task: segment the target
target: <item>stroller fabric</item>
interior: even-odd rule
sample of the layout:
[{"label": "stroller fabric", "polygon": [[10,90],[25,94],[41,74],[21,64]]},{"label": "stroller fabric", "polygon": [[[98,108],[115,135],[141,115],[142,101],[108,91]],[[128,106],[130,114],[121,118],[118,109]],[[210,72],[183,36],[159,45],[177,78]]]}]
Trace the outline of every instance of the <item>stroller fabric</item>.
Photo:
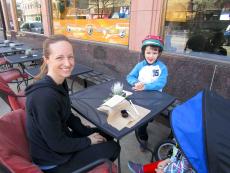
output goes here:
[{"label": "stroller fabric", "polygon": [[175,137],[182,151],[195,171],[199,173],[226,173],[230,171],[230,136],[228,133],[230,122],[230,100],[225,99],[213,92],[209,91],[202,91],[181,105],[176,107],[173,111],[171,115],[171,126]]}]

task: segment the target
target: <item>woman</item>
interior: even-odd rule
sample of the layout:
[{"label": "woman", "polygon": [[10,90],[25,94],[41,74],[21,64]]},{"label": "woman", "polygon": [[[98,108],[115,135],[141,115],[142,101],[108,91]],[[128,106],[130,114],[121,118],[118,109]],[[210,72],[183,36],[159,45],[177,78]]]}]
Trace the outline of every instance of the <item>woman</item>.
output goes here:
[{"label": "woman", "polygon": [[107,158],[113,161],[116,159],[120,151],[120,147],[117,143],[113,141],[111,137],[102,134],[95,128],[89,128],[83,125],[78,117],[74,116],[71,110],[71,106],[68,92],[68,88],[66,78],[70,76],[75,64],[74,59],[73,47],[70,42],[65,36],[59,35],[55,35],[46,39],[43,45],[43,63],[41,67],[41,73],[37,76],[43,78],[26,89],[26,95],[27,99],[26,103],[27,121],[26,125],[30,148],[31,155],[33,162],[41,168],[44,172],[51,173],[55,172],[56,173],[62,172],[69,173],[90,163],[101,158]]}]

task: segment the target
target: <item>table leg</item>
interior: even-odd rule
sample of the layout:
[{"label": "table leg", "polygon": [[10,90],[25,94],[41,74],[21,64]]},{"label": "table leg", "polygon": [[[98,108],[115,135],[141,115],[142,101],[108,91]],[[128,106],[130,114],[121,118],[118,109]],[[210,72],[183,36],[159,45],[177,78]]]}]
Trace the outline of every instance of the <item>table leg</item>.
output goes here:
[{"label": "table leg", "polygon": [[76,80],[72,79],[71,88],[70,89],[71,95],[73,92],[73,85],[75,81]]},{"label": "table leg", "polygon": [[[151,152],[151,158],[150,162],[153,162],[153,158],[155,153],[154,152],[154,151],[147,147],[144,149],[150,152]],[[141,142],[137,134],[137,130],[135,130],[135,134],[136,138],[140,145],[141,145]],[[143,146],[144,146],[144,145],[143,144]]]},{"label": "table leg", "polygon": [[28,86],[28,80],[29,80],[33,78],[31,78],[29,79],[29,75],[28,78],[25,74],[25,69],[26,67],[24,63],[19,63],[19,67],[20,67],[22,71],[22,75],[23,79],[22,78],[23,81],[18,85],[18,86],[20,90],[20,86],[19,85],[22,85],[20,84],[24,82],[26,87]]},{"label": "table leg", "polygon": [[[120,154],[119,152],[118,159],[118,173],[121,173],[121,169],[120,160]],[[118,141],[117,139],[117,143],[120,145],[119,139]]]},{"label": "table leg", "polygon": [[84,88],[87,88],[87,80],[85,78],[83,82],[84,82]]}]

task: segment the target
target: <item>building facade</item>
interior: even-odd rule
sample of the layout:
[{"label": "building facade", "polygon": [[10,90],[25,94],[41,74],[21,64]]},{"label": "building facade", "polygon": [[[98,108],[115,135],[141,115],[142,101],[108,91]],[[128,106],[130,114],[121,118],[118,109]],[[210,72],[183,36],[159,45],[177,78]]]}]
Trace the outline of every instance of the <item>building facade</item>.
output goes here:
[{"label": "building facade", "polygon": [[166,91],[174,95],[183,100],[187,99],[200,90],[206,88],[215,90],[226,97],[230,97],[230,72],[229,68],[230,62],[230,2],[226,0],[219,1],[214,0],[127,0],[21,0],[1,0],[7,32],[24,41],[35,38],[38,40],[37,44],[41,44],[45,37],[54,34],[63,34],[69,37],[73,42],[76,47],[76,61],[88,65],[101,72],[118,77],[126,75],[137,62],[143,58],[140,55],[140,48],[142,40],[145,36],[150,34],[163,36],[165,43],[165,47],[164,52],[161,58],[166,64],[169,70],[169,76]]}]

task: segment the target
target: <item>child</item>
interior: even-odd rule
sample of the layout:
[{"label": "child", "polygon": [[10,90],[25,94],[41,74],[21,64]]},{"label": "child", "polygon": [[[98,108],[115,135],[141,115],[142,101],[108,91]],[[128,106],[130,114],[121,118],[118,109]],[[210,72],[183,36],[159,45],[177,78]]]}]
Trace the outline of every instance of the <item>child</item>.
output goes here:
[{"label": "child", "polygon": [[173,153],[172,157],[164,160],[151,163],[144,165],[143,165],[129,161],[128,164],[128,166],[131,172],[134,173],[178,173],[176,172],[185,173],[195,173],[188,161],[184,156],[180,150],[176,147],[173,148]]},{"label": "child", "polygon": [[[166,65],[158,59],[160,56],[163,50],[164,44],[162,39],[158,36],[148,35],[142,42],[141,52],[144,58],[144,60],[138,63],[127,76],[127,81],[131,86],[132,84],[132,89],[136,91],[149,90],[155,90],[162,91],[162,90],[165,86],[167,82],[168,71]],[[147,125],[149,124],[145,124],[137,130],[137,134],[139,138],[141,143],[140,147],[141,151],[145,151],[145,149],[147,145],[148,136],[147,131]]]}]

